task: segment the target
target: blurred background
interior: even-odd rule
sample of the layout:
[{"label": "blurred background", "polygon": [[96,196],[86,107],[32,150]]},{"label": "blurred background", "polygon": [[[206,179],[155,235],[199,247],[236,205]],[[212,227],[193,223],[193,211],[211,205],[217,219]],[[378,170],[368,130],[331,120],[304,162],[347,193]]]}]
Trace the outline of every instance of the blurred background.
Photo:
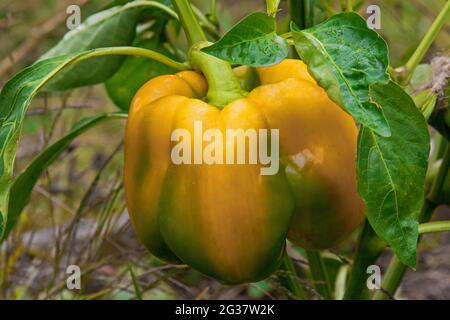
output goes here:
[{"label": "blurred background", "polygon": [[[282,271],[259,283],[229,287],[207,278],[185,266],[168,265],[151,256],[136,239],[127,215],[123,191],[122,172],[123,158],[122,149],[123,125],[116,122],[102,124],[77,139],[40,180],[21,219],[7,240],[0,247],[0,299],[135,299],[141,296],[146,299],[284,299],[289,297],[282,285],[283,277]],[[17,72],[31,64],[56,43],[68,31],[65,23],[67,6],[77,4],[81,6],[82,20],[114,2],[105,0],[0,0],[0,87]],[[82,118],[103,111],[118,111],[105,92],[103,84],[59,93],[39,94],[33,101],[26,120],[16,163],[16,172],[24,168],[37,153],[60,137]],[[358,9],[364,17],[367,5],[376,4],[381,8],[381,33],[389,44],[391,65],[395,67],[401,66],[409,57],[446,0],[371,0],[362,2]],[[429,235],[420,245],[418,271],[409,271],[400,292],[400,297],[411,299],[450,299],[450,234]],[[255,10],[265,10],[265,3],[261,0],[218,0],[219,14],[222,33],[244,16]],[[330,252],[326,262],[334,275],[338,267],[347,262],[353,251],[356,236]],[[448,55],[450,48],[450,25],[446,24],[426,58],[426,62],[439,55]],[[80,266],[82,273],[82,290],[67,290],[66,285],[66,267],[73,264]],[[289,248],[301,273],[306,262],[299,248]],[[280,29],[286,28],[288,20],[287,7],[284,1],[279,15]],[[209,12],[209,0],[192,1],[204,12]],[[316,298],[312,285],[302,278],[298,280],[303,282],[312,298]],[[387,253],[380,261],[381,266],[389,260]]]}]

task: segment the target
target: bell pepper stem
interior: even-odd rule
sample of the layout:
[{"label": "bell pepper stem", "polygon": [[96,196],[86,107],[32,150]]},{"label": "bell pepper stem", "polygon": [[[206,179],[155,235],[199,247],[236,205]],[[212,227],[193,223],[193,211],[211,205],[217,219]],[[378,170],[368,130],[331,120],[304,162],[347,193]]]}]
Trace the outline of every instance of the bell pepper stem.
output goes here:
[{"label": "bell pepper stem", "polygon": [[212,104],[218,107],[223,107],[230,102],[246,96],[246,92],[240,88],[238,79],[234,76],[233,71],[229,63],[202,52],[201,48],[210,45],[202,29],[188,0],[173,0],[172,2],[177,12],[188,39],[190,46],[189,59],[192,67],[197,70],[201,71],[207,79],[208,85],[207,101]]},{"label": "bell pepper stem", "polygon": [[189,54],[192,67],[202,72],[206,77],[208,84],[207,101],[216,106],[221,108],[223,107],[232,101],[240,99],[246,96],[247,92],[242,89],[238,79],[235,75],[229,63],[225,61],[212,56],[201,51],[201,48],[211,44],[207,42],[200,42],[192,47]]},{"label": "bell pepper stem", "polygon": [[314,250],[306,250],[306,253],[311,273],[314,282],[314,286],[317,291],[324,299],[329,300],[333,299],[333,292],[330,283],[329,277],[323,260],[320,251]]},{"label": "bell pepper stem", "polygon": [[378,237],[368,221],[366,219],[358,243],[356,254],[351,271],[348,285],[344,296],[344,300],[356,300],[369,298],[369,294],[367,286],[367,267],[374,264],[386,246],[386,243]]},{"label": "bell pepper stem", "polygon": [[197,42],[206,41],[207,39],[199,23],[196,18],[192,8],[188,0],[172,0],[172,5],[173,3],[175,9],[178,14],[180,20],[187,37],[188,41],[191,46]]},{"label": "bell pepper stem", "polygon": [[299,282],[295,279],[298,277],[293,263],[286,250],[283,256],[282,264],[281,268],[286,272],[286,276],[283,278],[286,286],[291,293],[294,298],[298,300],[305,300],[305,295],[303,290]]},{"label": "bell pepper stem", "polygon": [[[446,142],[446,147],[442,162],[437,175],[432,185],[429,195],[424,204],[420,219],[420,223],[424,224],[430,220],[433,213],[437,206],[441,192],[445,182],[447,174],[450,168],[450,144]],[[374,296],[374,300],[385,300],[395,295],[396,291],[402,280],[407,268],[408,267],[400,262],[396,256],[394,256],[391,261],[382,282],[382,286],[383,290],[378,291]],[[419,233],[420,231],[420,225],[419,227]]]}]

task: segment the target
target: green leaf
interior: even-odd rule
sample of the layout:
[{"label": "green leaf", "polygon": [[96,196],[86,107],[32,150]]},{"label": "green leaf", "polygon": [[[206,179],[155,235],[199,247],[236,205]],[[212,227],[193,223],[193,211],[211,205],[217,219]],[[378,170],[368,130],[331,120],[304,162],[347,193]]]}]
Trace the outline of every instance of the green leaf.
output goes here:
[{"label": "green leaf", "polygon": [[162,62],[180,70],[187,68],[184,64],[175,61],[156,52],[147,49],[131,47],[114,47],[112,48],[101,48],[75,54],[66,55],[39,61],[29,67],[24,69],[7,82],[0,93],[0,215],[3,217],[0,220],[0,237],[3,232],[8,215],[8,206],[10,190],[12,184],[13,168],[18,143],[25,115],[31,101],[41,88],[65,68],[90,58],[111,55],[137,55]]},{"label": "green leaf", "polygon": [[[89,17],[77,28],[67,33],[59,43],[40,58],[44,59],[79,52],[101,47],[126,46],[131,44],[135,36],[135,29],[140,9],[131,3],[123,6],[114,7],[98,13]],[[114,74],[120,66],[123,61],[124,57],[120,56],[110,56],[108,57],[100,57],[86,61],[70,67],[56,77],[46,85],[45,90],[56,91],[100,83],[106,80]]]},{"label": "green leaf", "polygon": [[263,66],[275,64],[287,57],[288,53],[288,46],[286,40],[276,34],[276,22],[274,18],[262,12],[256,12],[246,17],[237,24],[216,43],[208,47],[202,49],[204,52],[231,63],[253,66]]},{"label": "green leaf", "polygon": [[386,84],[375,84],[370,87],[370,95],[372,102],[383,108],[391,129],[391,137],[383,137],[366,127],[362,126],[359,133],[357,166],[358,182],[358,191],[366,202],[368,220],[377,234],[391,246],[402,263],[414,268],[416,263],[416,250],[418,235],[418,216],[424,201],[424,190],[430,140],[425,119],[417,109],[411,98],[396,83],[390,82]]},{"label": "green leaf", "polygon": [[[136,92],[144,83],[153,78],[160,75],[174,73],[176,70],[159,62],[139,57],[129,56],[126,59],[114,76],[109,79],[105,84],[106,89],[111,100],[122,110],[127,111],[131,101]],[[163,47],[155,37],[151,39],[141,39],[135,43],[135,46],[153,50],[167,56],[172,57],[168,50]]]},{"label": "green leaf", "polygon": [[[78,62],[89,58],[114,54],[128,55],[133,54],[144,55],[153,59],[167,59],[152,51],[138,48],[126,47],[121,47],[117,48],[108,48],[92,50],[85,52],[41,60],[31,66],[24,69],[7,82],[0,93],[0,214],[2,217],[0,227],[0,236],[3,232],[8,215],[8,205],[10,188],[12,184],[13,168],[18,143],[25,115],[31,101],[41,88],[60,72],[65,68]],[[167,58],[168,62],[176,64],[177,63]]]},{"label": "green leaf", "polygon": [[5,84],[0,94],[0,214],[2,217],[2,224],[0,224],[0,236],[6,222],[9,196],[9,190],[12,182],[13,166],[18,142],[23,121],[26,111],[32,99],[43,85],[56,74],[67,65],[76,60],[79,55],[74,54],[40,61],[29,67],[23,70]]},{"label": "green leaf", "polygon": [[20,72],[5,84],[0,94],[0,213],[3,217],[2,225],[0,225],[0,235],[4,227],[4,223],[6,222],[9,192],[12,180],[13,168],[17,146],[20,135],[25,114],[31,101],[40,89],[59,73],[66,68],[89,58],[93,58],[110,55],[136,55],[159,61],[164,63],[179,70],[184,70],[188,68],[185,64],[177,62],[157,52],[147,49],[132,47],[113,47],[109,48],[101,48],[75,54],[66,55],[39,61]]},{"label": "green leaf", "polygon": [[6,238],[16,223],[22,211],[29,201],[33,189],[39,178],[46,169],[49,166],[58,158],[74,139],[89,129],[101,123],[106,120],[121,119],[128,117],[125,113],[102,113],[82,120],[72,128],[70,132],[40,153],[16,179],[12,185],[10,193],[8,209],[8,215],[4,232],[0,240]]},{"label": "green leaf", "polygon": [[381,135],[386,137],[390,135],[390,128],[382,110],[369,100],[369,86],[374,83],[388,83],[389,77],[387,73],[388,61],[387,46],[384,40],[374,31],[368,28],[364,19],[356,13],[343,13],[334,16],[322,23],[308,29],[300,30],[295,24],[291,24],[292,33],[297,51],[302,59],[308,66],[308,70],[318,83],[326,90],[329,97],[355,118],[360,123]]}]

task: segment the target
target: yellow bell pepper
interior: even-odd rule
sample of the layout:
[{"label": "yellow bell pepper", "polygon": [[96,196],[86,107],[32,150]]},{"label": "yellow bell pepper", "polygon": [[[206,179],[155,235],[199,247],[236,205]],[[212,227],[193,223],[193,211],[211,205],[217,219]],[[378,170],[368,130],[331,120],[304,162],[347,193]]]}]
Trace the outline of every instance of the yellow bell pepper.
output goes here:
[{"label": "yellow bell pepper", "polygon": [[[139,237],[151,252],[161,258],[173,261],[181,260],[203,273],[230,284],[257,281],[266,277],[278,267],[282,256],[288,231],[290,240],[307,248],[324,248],[334,245],[349,235],[363,219],[363,205],[356,191],[355,160],[357,128],[352,119],[328,98],[326,94],[308,74],[305,66],[301,61],[288,59],[274,66],[257,69],[261,84],[245,97],[231,101],[221,109],[203,101],[209,85],[202,75],[193,71],[186,71],[173,75],[160,76],[149,81],[137,92],[131,104],[125,139],[125,185],[127,204],[134,227]],[[280,154],[279,170],[275,174],[261,175],[262,163],[229,164],[220,162],[212,164],[203,163],[175,164],[172,157],[174,148],[173,133],[175,129],[183,129],[190,134],[188,140],[192,146],[203,138],[195,126],[200,120],[204,130],[215,129],[225,137],[227,129],[279,130]],[[232,151],[225,142],[214,150],[219,160]]]}]

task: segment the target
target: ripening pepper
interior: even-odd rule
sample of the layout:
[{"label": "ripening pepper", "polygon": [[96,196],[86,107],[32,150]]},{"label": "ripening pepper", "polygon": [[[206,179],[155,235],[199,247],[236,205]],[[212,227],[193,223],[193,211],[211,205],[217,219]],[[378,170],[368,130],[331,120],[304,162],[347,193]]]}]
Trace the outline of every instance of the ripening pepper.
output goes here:
[{"label": "ripening pepper", "polygon": [[[284,250],[286,235],[293,242],[308,248],[324,248],[334,245],[349,235],[363,219],[363,205],[356,191],[355,162],[357,129],[351,117],[334,104],[308,74],[305,66],[300,60],[285,60],[278,65],[257,69],[261,84],[243,98],[232,101],[220,109],[203,101],[209,85],[203,75],[190,70],[173,75],[160,76],[149,81],[137,92],[131,104],[125,139],[125,188],[128,207],[134,227],[139,237],[151,252],[157,256],[172,261],[181,261],[208,275],[230,284],[257,281],[266,277],[278,267]],[[171,135],[175,129],[182,128],[193,134],[191,144],[195,143],[194,121],[201,121],[205,128],[214,128],[223,132],[227,129],[279,129],[280,145],[280,167],[275,175],[261,175],[261,164],[174,164],[171,155],[173,144]],[[221,152],[229,152],[224,145]]]}]

